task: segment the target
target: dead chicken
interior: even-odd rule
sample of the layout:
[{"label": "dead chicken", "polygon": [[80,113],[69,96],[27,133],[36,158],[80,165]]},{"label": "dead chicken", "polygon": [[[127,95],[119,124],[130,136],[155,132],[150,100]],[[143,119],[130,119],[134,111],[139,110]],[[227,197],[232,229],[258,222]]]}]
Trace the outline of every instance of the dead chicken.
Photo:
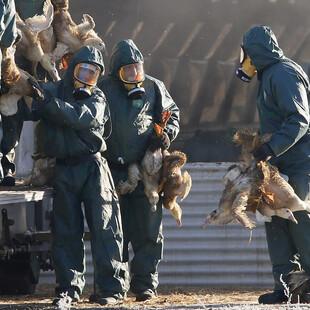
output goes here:
[{"label": "dead chicken", "polygon": [[73,53],[78,50],[83,46],[93,46],[107,55],[107,51],[105,45],[103,41],[94,31],[95,23],[92,17],[87,14],[83,14],[83,21],[78,25],[73,21],[69,12],[69,0],[51,0],[56,10],[53,22],[53,28],[56,36],[57,42],[56,48],[53,53],[54,58],[56,61],[62,59],[65,55]]},{"label": "dead chicken", "polygon": [[50,2],[49,5],[45,6],[43,15],[37,15],[24,21],[17,14],[16,24],[22,35],[22,37],[20,41],[17,45],[16,55],[22,55],[32,63],[32,73],[35,78],[38,79],[37,70],[37,66],[40,61],[42,66],[48,73],[54,81],[59,81],[60,79],[56,66],[54,59],[51,54],[45,53],[41,45],[39,34],[41,32],[48,29],[53,21],[54,11],[53,7]]},{"label": "dead chicken", "polygon": [[251,152],[256,147],[270,139],[270,135],[261,137],[256,133],[250,130],[245,129],[237,132],[234,137],[235,142],[242,145],[242,153],[239,162],[229,168],[222,181],[225,187],[217,209],[207,215],[203,228],[212,223],[216,223],[220,225],[224,225],[232,221],[236,221],[249,228],[255,227],[254,222],[250,220],[245,212],[251,212],[256,214],[257,218],[266,221],[270,221],[272,216],[276,215],[294,222],[298,224],[293,214],[294,211],[303,210],[310,211],[310,205],[299,198],[295,193],[292,187],[280,175],[277,169],[266,162],[256,162]]}]

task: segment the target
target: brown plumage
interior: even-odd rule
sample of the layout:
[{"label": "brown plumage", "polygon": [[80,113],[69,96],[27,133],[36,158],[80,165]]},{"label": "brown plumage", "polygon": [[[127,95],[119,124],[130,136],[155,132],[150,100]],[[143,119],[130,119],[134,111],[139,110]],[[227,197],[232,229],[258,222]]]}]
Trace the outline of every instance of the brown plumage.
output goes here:
[{"label": "brown plumage", "polygon": [[192,185],[192,180],[188,172],[186,171],[182,174],[181,168],[183,167],[186,162],[186,155],[179,151],[174,151],[170,154],[168,151],[160,152],[161,155],[155,154],[148,149],[140,165],[136,162],[128,166],[128,177],[126,181],[121,181],[117,184],[116,189],[118,194],[121,195],[133,192],[136,187],[139,180],[141,180],[144,186],[144,191],[151,205],[151,209],[154,213],[157,207],[156,206],[159,200],[159,193],[163,191],[163,206],[170,211],[172,215],[176,220],[179,226],[181,226],[182,209],[176,201],[178,196],[181,195],[180,199],[181,201],[186,198]]},{"label": "brown plumage", "polygon": [[4,50],[3,55],[3,59],[1,64],[2,80],[5,86],[6,92],[0,96],[0,112],[4,115],[9,116],[18,112],[17,103],[21,98],[25,97],[25,102],[30,106],[32,101],[32,97],[28,97],[32,92],[33,90],[28,80],[29,77],[33,77],[29,73],[21,69],[16,65],[15,60],[15,45]]},{"label": "brown plumage", "polygon": [[92,17],[87,14],[83,14],[83,22],[77,25],[72,19],[69,10],[69,4],[68,0],[53,0],[52,3],[56,9],[53,21],[53,26],[57,41],[57,46],[53,53],[55,60],[59,60],[67,54],[71,54],[78,50],[83,46],[92,46],[96,48],[106,54],[108,54],[104,43],[100,37],[94,32],[95,23]]},{"label": "brown plumage", "polygon": [[164,207],[170,211],[180,227],[182,225],[181,220],[182,215],[182,211],[179,205],[176,201],[178,196],[181,195],[180,201],[186,198],[190,190],[192,185],[192,181],[191,177],[186,170],[182,175],[181,169],[187,161],[186,155],[179,151],[173,151],[172,153],[164,152],[163,164],[162,171],[162,180],[163,202]]},{"label": "brown plumage", "polygon": [[223,179],[223,183],[225,187],[217,209],[208,214],[203,227],[205,227],[209,224],[214,222],[218,224],[226,224],[232,221],[236,221],[249,228],[255,227],[254,222],[250,220],[245,212],[252,212],[258,216],[263,216],[265,220],[270,220],[271,216],[275,215],[297,222],[292,212],[300,210],[310,210],[310,205],[299,198],[295,193],[293,189],[280,175],[277,169],[266,162],[256,162],[251,152],[256,147],[270,139],[270,135],[261,137],[256,133],[248,129],[244,129],[235,134],[234,139],[237,143],[242,145],[242,150],[240,159],[238,163],[230,167]]}]

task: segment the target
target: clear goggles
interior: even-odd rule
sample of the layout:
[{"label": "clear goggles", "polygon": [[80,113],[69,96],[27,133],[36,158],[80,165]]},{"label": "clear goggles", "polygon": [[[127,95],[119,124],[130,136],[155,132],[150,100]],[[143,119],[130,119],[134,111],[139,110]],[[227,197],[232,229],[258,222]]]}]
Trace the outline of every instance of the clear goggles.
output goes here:
[{"label": "clear goggles", "polygon": [[122,67],[121,68],[119,72],[119,76],[121,80],[125,83],[134,84],[144,81],[145,77],[143,63],[135,63],[127,65],[126,65]]},{"label": "clear goggles", "polygon": [[101,71],[99,67],[95,65],[87,63],[80,63],[75,67],[74,71],[74,75],[75,79],[76,79],[82,83],[91,86],[97,85],[96,84]]}]

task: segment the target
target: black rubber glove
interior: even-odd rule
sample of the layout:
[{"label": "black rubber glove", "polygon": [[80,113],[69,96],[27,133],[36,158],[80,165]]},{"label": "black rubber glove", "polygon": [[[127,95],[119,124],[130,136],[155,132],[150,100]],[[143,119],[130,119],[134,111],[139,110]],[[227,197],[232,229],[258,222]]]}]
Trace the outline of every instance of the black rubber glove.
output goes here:
[{"label": "black rubber glove", "polygon": [[169,148],[170,146],[170,140],[168,134],[164,132],[161,136],[157,137],[157,135],[154,135],[151,139],[150,148],[153,152],[154,151],[159,148],[160,148],[163,150],[165,150]]},{"label": "black rubber glove", "polygon": [[44,105],[44,102],[45,98],[44,93],[42,89],[39,85],[38,81],[34,78],[29,76],[28,81],[31,86],[33,90],[32,94],[30,96],[38,102],[39,104]]},{"label": "black rubber glove", "polygon": [[275,156],[271,148],[268,144],[269,143],[263,143],[262,145],[258,147],[253,150],[253,155],[257,161],[265,161],[271,157]]}]

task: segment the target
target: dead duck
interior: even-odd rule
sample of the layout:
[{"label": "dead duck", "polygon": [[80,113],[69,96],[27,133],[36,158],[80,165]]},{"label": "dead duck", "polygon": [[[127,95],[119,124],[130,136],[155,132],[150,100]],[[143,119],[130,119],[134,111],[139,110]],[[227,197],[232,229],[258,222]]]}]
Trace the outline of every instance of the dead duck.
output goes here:
[{"label": "dead duck", "polygon": [[[162,155],[160,155],[160,159],[158,161],[153,152],[148,149],[145,154],[145,155],[140,164],[136,163],[136,162],[129,165],[128,168],[127,180],[124,181],[120,180],[116,186],[116,191],[118,195],[124,195],[133,192],[137,185],[139,180],[141,180],[144,186],[144,192],[148,198],[151,205],[151,209],[154,213],[157,208],[156,206],[159,200],[158,189],[161,177]],[[156,167],[149,165],[150,162],[155,163]]]},{"label": "dead duck", "polygon": [[180,199],[181,201],[186,198],[190,191],[192,185],[192,181],[191,177],[187,171],[182,172],[181,169],[187,161],[186,154],[182,152],[178,151],[174,151],[171,153],[164,151],[163,160],[162,174],[162,178],[161,182],[160,189],[162,188],[163,196],[163,204],[166,209],[170,210],[171,214],[175,218],[180,228],[182,225],[181,219],[182,215],[182,211],[180,205],[176,201],[178,196],[180,195]]},{"label": "dead duck", "polygon": [[22,55],[32,63],[32,73],[35,78],[38,79],[37,70],[36,72],[37,64],[40,62],[42,66],[48,73],[54,81],[59,81],[60,79],[56,66],[54,59],[50,54],[45,53],[41,45],[39,34],[41,32],[48,29],[50,27],[53,20],[54,12],[52,4],[48,3],[50,4],[43,9],[45,10],[43,15],[37,15],[24,21],[23,21],[16,12],[17,17],[16,22],[17,27],[23,36],[17,45],[16,51],[16,55]]},{"label": "dead duck", "polygon": [[270,135],[262,137],[250,130],[245,129],[236,133],[234,139],[237,143],[242,145],[242,150],[239,162],[229,168],[222,181],[225,187],[217,209],[207,215],[203,228],[211,223],[224,224],[234,221],[241,223],[244,227],[255,228],[254,222],[250,220],[245,212],[249,211],[257,215],[258,219],[262,218],[270,220],[271,216],[276,215],[290,220],[298,224],[293,214],[294,211],[303,210],[310,211],[309,204],[301,200],[295,193],[293,189],[280,175],[277,169],[266,162],[256,162],[251,152],[254,148],[270,139]]},{"label": "dead duck", "polygon": [[[191,178],[188,172],[186,171],[182,174],[181,169],[186,162],[186,155],[179,151],[175,151],[170,154],[167,150],[163,151],[159,148],[156,149],[148,148],[140,164],[136,163],[131,164],[128,168],[128,177],[126,181],[120,181],[116,187],[118,194],[124,194],[131,193],[136,187],[139,180],[141,180],[144,186],[144,191],[151,205],[151,209],[154,213],[157,208],[157,204],[159,200],[159,193],[163,191],[163,206],[170,211],[172,215],[176,220],[179,226],[181,226],[182,211],[176,200],[180,194],[182,201],[188,194],[192,184]],[[162,135],[165,127],[172,113],[166,110],[162,115],[160,124],[154,124],[153,126],[157,136]]]},{"label": "dead duck", "polygon": [[[125,194],[130,193],[135,189],[139,180],[141,180],[144,186],[144,191],[150,202],[152,211],[155,212],[157,208],[157,204],[159,200],[159,185],[161,177],[161,171],[163,159],[163,154],[161,148],[152,149],[154,147],[148,147],[142,160],[140,164],[136,163],[130,164],[128,168],[128,177],[126,181],[121,181],[116,185],[116,189],[117,193],[121,194]],[[157,136],[162,135],[165,127],[172,113],[168,111],[164,111],[162,115],[160,124],[153,124],[153,126]]]},{"label": "dead duck", "polygon": [[53,21],[53,28],[56,36],[57,42],[56,48],[53,53],[54,58],[56,61],[61,59],[67,54],[71,54],[78,50],[83,46],[93,46],[107,55],[107,51],[104,43],[102,39],[94,32],[95,23],[92,17],[87,14],[83,14],[83,21],[78,25],[73,21],[69,12],[69,0],[51,0],[55,8],[55,13]]},{"label": "dead duck", "polygon": [[[43,15],[37,15],[33,17],[27,18],[25,22],[33,29],[38,33],[39,40],[42,48],[43,52],[51,57],[56,46],[56,37],[52,26],[52,22],[54,15],[53,6],[49,0],[46,0],[43,6]],[[51,16],[51,18],[45,18],[45,16]],[[41,25],[45,23],[45,27]]]}]

